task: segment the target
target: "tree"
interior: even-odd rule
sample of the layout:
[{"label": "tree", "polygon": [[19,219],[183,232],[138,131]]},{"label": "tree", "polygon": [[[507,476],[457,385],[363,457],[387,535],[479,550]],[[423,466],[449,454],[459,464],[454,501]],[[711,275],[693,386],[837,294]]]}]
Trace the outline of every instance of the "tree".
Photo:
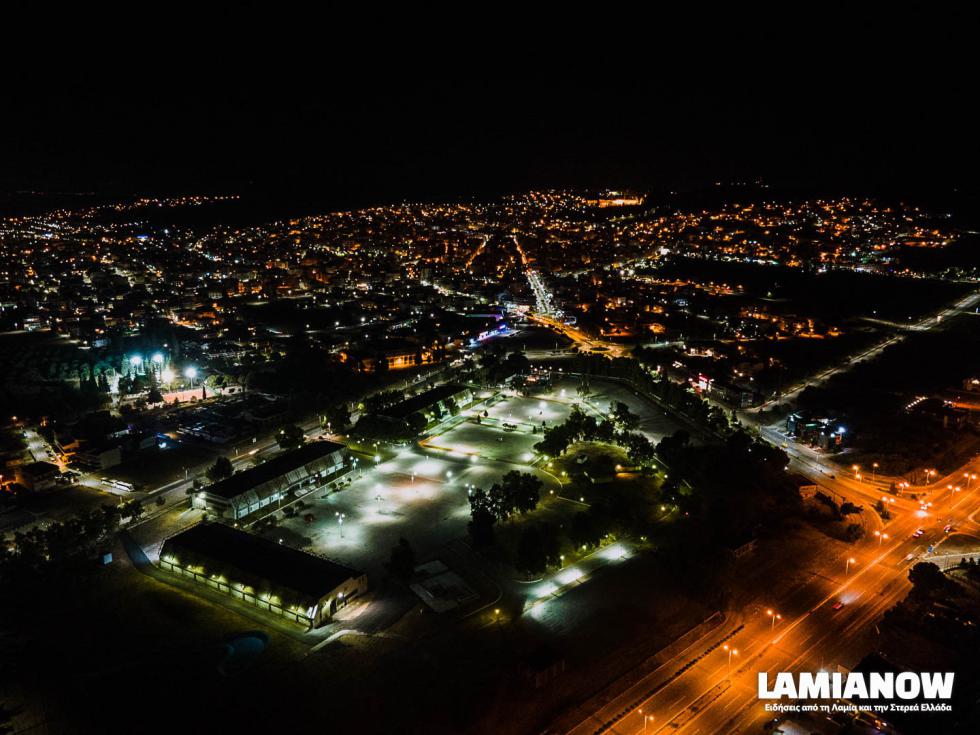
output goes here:
[{"label": "tree", "polygon": [[468,531],[472,540],[477,548],[485,548],[493,545],[495,538],[494,528],[495,520],[493,516],[489,511],[480,510],[472,512],[471,519],[468,525]]},{"label": "tree", "polygon": [[909,579],[913,586],[913,594],[922,597],[927,597],[944,589],[947,583],[947,579],[936,564],[929,562],[919,562],[913,566],[909,573]]},{"label": "tree", "polygon": [[406,422],[410,430],[415,434],[421,433],[425,428],[427,424],[425,416],[420,412],[414,412],[407,417]]},{"label": "tree", "polygon": [[528,573],[541,573],[546,568],[547,560],[540,532],[536,525],[523,529],[518,541],[516,565],[519,569]]},{"label": "tree", "polygon": [[123,517],[129,517],[133,521],[137,520],[144,514],[144,509],[141,501],[137,499],[133,499],[121,504],[119,511]]},{"label": "tree", "polygon": [[301,446],[305,440],[305,436],[303,430],[299,427],[295,425],[287,425],[280,430],[277,435],[277,443],[281,449],[292,449]]},{"label": "tree", "polygon": [[233,473],[233,467],[231,461],[226,457],[218,457],[213,465],[209,467],[206,473],[209,480],[214,483],[231,476]]},{"label": "tree", "polygon": [[397,578],[406,581],[411,578],[413,572],[415,567],[415,555],[414,551],[407,540],[402,537],[397,544],[391,551],[390,557],[387,567],[390,573]]},{"label": "tree", "polygon": [[639,416],[631,412],[627,404],[623,402],[615,402],[611,408],[613,419],[627,431],[632,431],[639,423]]},{"label": "tree", "polygon": [[624,438],[630,460],[632,462],[639,465],[653,460],[655,455],[655,450],[653,445],[645,435],[637,433],[631,433]]},{"label": "tree", "polygon": [[349,425],[351,416],[346,403],[338,403],[327,407],[324,414],[327,422],[334,431],[341,431]]},{"label": "tree", "polygon": [[588,465],[589,476],[596,480],[609,477],[615,473],[615,462],[612,457],[607,454],[601,454],[594,457]]},{"label": "tree", "polygon": [[540,493],[543,483],[540,479],[528,473],[522,473],[515,470],[509,472],[502,477],[499,485],[494,485],[502,495],[500,502],[503,515],[497,519],[504,517],[515,511],[523,514],[534,510],[537,506],[540,499]]},{"label": "tree", "polygon": [[590,509],[590,510],[580,512],[573,516],[569,536],[576,547],[592,546],[598,543],[602,535],[602,531],[597,514]]}]

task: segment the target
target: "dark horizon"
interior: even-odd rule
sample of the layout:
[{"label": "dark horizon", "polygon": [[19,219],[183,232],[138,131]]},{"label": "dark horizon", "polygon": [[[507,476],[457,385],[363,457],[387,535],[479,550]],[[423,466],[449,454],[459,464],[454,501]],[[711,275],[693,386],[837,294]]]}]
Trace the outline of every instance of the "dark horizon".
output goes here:
[{"label": "dark horizon", "polygon": [[937,110],[925,100],[904,110],[887,91],[854,93],[828,101],[787,91],[749,94],[697,90],[681,92],[652,84],[609,86],[600,93],[586,81],[576,85],[485,85],[477,100],[457,89],[438,96],[405,88],[374,95],[359,89],[337,89],[333,101],[294,102],[274,95],[200,95],[149,89],[141,96],[54,94],[10,121],[0,191],[91,192],[101,197],[212,192],[248,193],[272,200],[325,208],[491,196],[528,189],[629,187],[648,191],[691,190],[716,182],[763,180],[776,187],[910,195],[942,195],[975,190],[974,172],[980,159],[980,145],[963,116],[952,113],[956,97]]}]

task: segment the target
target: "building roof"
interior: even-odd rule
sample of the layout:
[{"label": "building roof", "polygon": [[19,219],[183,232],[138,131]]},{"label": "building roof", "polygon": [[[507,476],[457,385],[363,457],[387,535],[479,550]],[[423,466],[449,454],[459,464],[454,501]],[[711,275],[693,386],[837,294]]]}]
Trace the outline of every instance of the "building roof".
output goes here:
[{"label": "building roof", "polygon": [[241,583],[251,586],[256,594],[275,593],[285,601],[298,595],[310,604],[326,595],[347,580],[361,576],[360,572],[345,566],[219,523],[202,522],[166,540],[161,551],[161,557],[173,556],[176,563],[182,566],[203,566],[209,575],[220,574],[231,583]]},{"label": "building roof", "polygon": [[404,419],[414,413],[425,409],[441,400],[454,396],[466,390],[466,386],[462,385],[449,383],[438,386],[419,395],[401,402],[382,411],[381,414],[390,417]]},{"label": "building roof", "polygon": [[233,498],[259,486],[280,478],[346,448],[343,444],[327,441],[315,441],[304,445],[296,449],[282,454],[255,467],[242,471],[209,486],[205,489],[207,493],[226,498]]},{"label": "building roof", "polygon": [[21,466],[21,473],[35,478],[50,474],[60,474],[60,469],[58,465],[43,461],[37,461]]}]

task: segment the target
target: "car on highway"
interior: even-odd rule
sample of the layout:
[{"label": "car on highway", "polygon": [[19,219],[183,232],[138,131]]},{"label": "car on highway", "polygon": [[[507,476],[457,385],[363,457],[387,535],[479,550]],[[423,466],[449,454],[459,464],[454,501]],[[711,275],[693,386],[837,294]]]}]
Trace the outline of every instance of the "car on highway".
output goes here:
[{"label": "car on highway", "polygon": [[920,538],[924,535],[924,531],[925,530],[920,527],[914,532],[913,531],[912,538],[916,539]]},{"label": "car on highway", "polygon": [[955,527],[951,524],[947,524],[944,528],[944,532],[945,534],[949,534],[955,532]]},{"label": "car on highway", "polygon": [[844,602],[839,600],[832,605],[832,610],[837,611],[838,611],[843,608],[844,604]]}]

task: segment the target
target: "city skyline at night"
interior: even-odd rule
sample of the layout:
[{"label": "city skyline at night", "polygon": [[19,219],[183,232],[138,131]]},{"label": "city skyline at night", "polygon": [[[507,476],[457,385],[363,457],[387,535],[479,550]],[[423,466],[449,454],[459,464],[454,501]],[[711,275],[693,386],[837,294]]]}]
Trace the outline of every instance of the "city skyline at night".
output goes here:
[{"label": "city skyline at night", "polygon": [[[333,731],[467,735],[973,734],[980,722],[980,321],[980,145],[965,101],[973,92],[958,60],[969,19],[915,11],[902,18],[794,12],[753,22],[741,8],[711,19],[641,23],[616,7],[575,34],[553,17],[541,29],[500,9],[480,30],[506,18],[511,27],[485,41],[459,24],[444,35],[432,24],[290,17],[286,34],[263,8],[240,9],[263,33],[212,32],[205,14],[168,37],[165,16],[103,44],[89,19],[65,43],[57,26],[12,45],[0,187],[0,734]],[[598,49],[600,35],[619,49],[596,60],[572,58],[568,44]],[[42,47],[56,74],[34,62]]]}]

